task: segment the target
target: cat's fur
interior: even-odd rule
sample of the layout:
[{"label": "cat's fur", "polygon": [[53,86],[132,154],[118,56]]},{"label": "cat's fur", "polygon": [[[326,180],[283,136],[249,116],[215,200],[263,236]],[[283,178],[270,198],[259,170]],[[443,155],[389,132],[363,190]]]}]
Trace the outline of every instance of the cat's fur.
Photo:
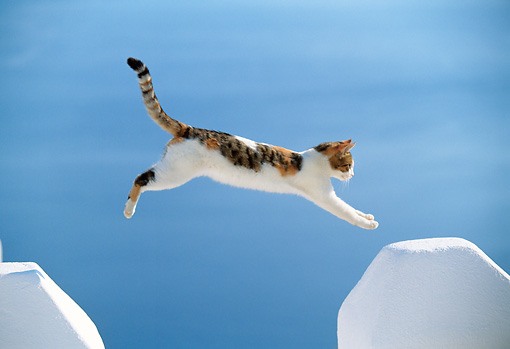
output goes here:
[{"label": "cat's fur", "polygon": [[348,181],[354,174],[354,163],[350,151],[355,143],[350,140],[324,143],[302,152],[296,152],[284,148],[256,142],[226,133],[192,127],[170,117],[164,112],[154,92],[151,76],[146,66],[138,59],[128,58],[128,64],[137,74],[144,102],[148,113],[159,126],[175,137],[168,143],[160,161],[136,178],[125,206],[124,215],[128,218],[132,217],[141,193],[145,191],[171,189],[182,185],[196,177],[207,176],[219,182],[239,187],[279,193],[297,194],[307,199],[336,216],[354,225],[367,229],[376,229],[378,225],[373,216],[356,210],[337,197],[330,180],[331,176],[343,181]]}]

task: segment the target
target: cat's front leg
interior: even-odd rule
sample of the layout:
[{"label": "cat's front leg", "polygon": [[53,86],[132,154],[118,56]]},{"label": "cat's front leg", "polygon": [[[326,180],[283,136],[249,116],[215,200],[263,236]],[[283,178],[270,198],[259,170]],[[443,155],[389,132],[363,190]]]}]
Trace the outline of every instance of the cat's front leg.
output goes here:
[{"label": "cat's front leg", "polygon": [[[334,202],[336,206],[339,206],[339,210],[340,214],[336,215],[343,219],[352,224],[367,230],[373,230],[378,228],[379,224],[375,219],[372,214],[367,214],[353,208],[349,205],[339,198],[335,196]],[[336,212],[331,212],[334,214]]]},{"label": "cat's front leg", "polygon": [[374,218],[374,216],[370,214],[366,214],[360,211],[355,209],[336,196],[335,192],[331,187],[331,191],[330,191],[321,195],[306,196],[312,201],[320,207],[331,213],[339,218],[364,229],[372,230],[377,228],[379,224]]},{"label": "cat's front leg", "polygon": [[[347,210],[344,218],[348,222],[356,226],[369,230],[373,230],[378,228],[379,224],[375,219],[373,215],[364,213],[360,211],[354,209],[345,203],[345,204],[351,208]],[[337,215],[341,218],[342,218],[342,215]],[[334,214],[336,213],[331,212]]]}]

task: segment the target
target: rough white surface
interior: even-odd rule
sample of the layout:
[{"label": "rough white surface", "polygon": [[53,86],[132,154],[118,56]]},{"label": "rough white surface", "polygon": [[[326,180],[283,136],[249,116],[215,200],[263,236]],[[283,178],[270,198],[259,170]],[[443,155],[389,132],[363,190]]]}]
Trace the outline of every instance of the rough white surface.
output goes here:
[{"label": "rough white surface", "polygon": [[482,251],[469,241],[457,238],[438,238],[400,242],[384,247],[369,266],[361,279],[342,304],[338,317],[338,349],[353,348],[425,348],[452,348],[475,349],[510,348],[510,277]]},{"label": "rough white surface", "polygon": [[36,263],[0,263],[0,348],[14,349],[19,348],[57,348],[105,348],[95,325],[83,310],[64,292],[53,281]]}]

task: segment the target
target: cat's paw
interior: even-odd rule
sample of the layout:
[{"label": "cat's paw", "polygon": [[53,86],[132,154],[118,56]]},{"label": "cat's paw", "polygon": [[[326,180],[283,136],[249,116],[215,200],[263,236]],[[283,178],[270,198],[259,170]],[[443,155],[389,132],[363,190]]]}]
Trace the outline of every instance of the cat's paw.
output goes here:
[{"label": "cat's paw", "polygon": [[134,215],[136,207],[136,203],[135,203],[129,199],[128,199],[125,206],[124,211],[124,216],[128,219],[129,219]]},{"label": "cat's paw", "polygon": [[365,219],[362,224],[359,225],[361,228],[369,230],[373,230],[378,228],[379,224],[378,222],[373,219],[373,217],[372,216],[372,220]]},{"label": "cat's paw", "polygon": [[371,214],[366,214],[358,210],[356,210],[356,213],[360,216],[368,220],[372,221],[374,220],[374,216]]},{"label": "cat's paw", "polygon": [[377,229],[379,225],[379,223],[377,221],[373,220],[374,217],[372,216],[372,220],[370,220],[369,227],[368,229],[371,230]]}]

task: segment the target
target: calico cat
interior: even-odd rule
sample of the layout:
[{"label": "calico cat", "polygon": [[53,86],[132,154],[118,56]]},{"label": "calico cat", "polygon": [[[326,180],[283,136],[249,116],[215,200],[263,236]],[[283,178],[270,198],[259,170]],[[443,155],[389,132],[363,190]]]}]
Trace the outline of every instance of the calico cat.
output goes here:
[{"label": "calico cat", "polygon": [[356,144],[350,140],[321,143],[313,148],[300,152],[253,141],[245,138],[221,132],[192,127],[170,117],[163,111],[153,89],[152,78],[145,64],[135,58],[128,58],[127,63],[137,73],[139,84],[147,111],[154,121],[164,130],[175,136],[167,145],[161,160],[145,172],[137,176],[131,189],[124,210],[125,218],[131,218],[135,211],[141,192],[176,188],[196,177],[207,176],[219,182],[239,187],[279,193],[297,194],[307,199],[336,216],[352,224],[365,229],[375,229],[379,226],[371,214],[366,214],[355,209],[337,197],[330,180],[331,176],[345,182],[354,176],[354,162],[350,151]]}]

